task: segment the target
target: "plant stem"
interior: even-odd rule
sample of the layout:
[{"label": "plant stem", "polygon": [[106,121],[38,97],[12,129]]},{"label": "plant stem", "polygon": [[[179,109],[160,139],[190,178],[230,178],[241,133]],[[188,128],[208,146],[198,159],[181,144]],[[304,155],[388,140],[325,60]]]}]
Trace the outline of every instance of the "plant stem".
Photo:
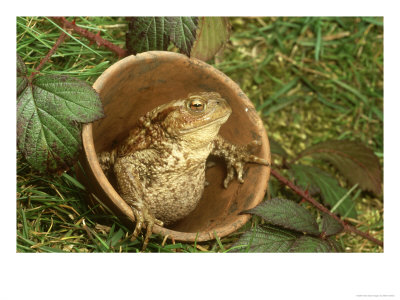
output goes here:
[{"label": "plant stem", "polygon": [[113,43],[102,38],[99,33],[95,34],[84,29],[78,26],[73,22],[69,22],[65,17],[52,17],[52,19],[60,24],[65,28],[67,29],[71,29],[80,35],[86,38],[91,42],[92,42],[96,43],[99,47],[102,46],[108,49],[117,54],[120,58],[124,57],[128,55],[128,52],[124,49],[114,44]]},{"label": "plant stem", "polygon": [[363,232],[348,224],[342,220],[328,209],[310,196],[304,191],[293,183],[284,177],[277,171],[271,168],[271,174],[281,182],[286,185],[290,188],[297,194],[321,211],[331,216],[343,226],[344,230],[348,232],[352,232],[365,238],[382,247],[383,247],[383,241],[377,239],[373,237],[367,233]]},{"label": "plant stem", "polygon": [[36,68],[34,72],[30,75],[29,80],[31,81],[36,74],[38,74],[41,69],[49,60],[54,53],[65,39],[68,36],[63,32],[59,37],[56,42],[47,54],[40,62],[38,66]]}]

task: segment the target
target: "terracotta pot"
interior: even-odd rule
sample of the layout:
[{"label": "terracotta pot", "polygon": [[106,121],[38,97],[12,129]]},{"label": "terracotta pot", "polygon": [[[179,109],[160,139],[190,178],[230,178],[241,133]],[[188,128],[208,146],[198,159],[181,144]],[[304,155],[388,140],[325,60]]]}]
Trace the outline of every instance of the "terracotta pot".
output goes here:
[{"label": "terracotta pot", "polygon": [[[190,59],[183,55],[170,52],[151,51],[122,59],[106,70],[97,80],[93,86],[99,93],[103,103],[106,117],[96,122],[84,125],[82,134],[84,151],[80,161],[83,167],[85,175],[81,172],[79,176],[86,184],[89,191],[93,193],[105,204],[124,220],[129,220],[133,230],[134,216],[129,206],[125,203],[111,183],[106,178],[99,165],[96,154],[117,144],[124,138],[140,116],[163,103],[186,96],[190,93],[204,91],[215,91],[221,94],[231,105],[233,113],[220,130],[220,134],[229,141],[236,144],[246,144],[255,139],[262,141],[262,147],[257,155],[270,161],[270,152],[268,139],[262,122],[253,105],[237,85],[228,77],[208,64],[196,59]],[[270,172],[269,167],[252,164],[247,164],[245,170],[245,183],[241,184],[236,180],[230,183],[228,189],[223,189],[223,180],[226,174],[225,165],[221,162],[207,170],[206,177],[209,183],[197,208],[189,215],[177,223],[167,228],[155,226],[153,232],[182,241],[205,241],[215,238],[215,233],[221,238],[233,232],[249,221],[250,215],[240,213],[255,206],[262,201],[266,191]]]}]

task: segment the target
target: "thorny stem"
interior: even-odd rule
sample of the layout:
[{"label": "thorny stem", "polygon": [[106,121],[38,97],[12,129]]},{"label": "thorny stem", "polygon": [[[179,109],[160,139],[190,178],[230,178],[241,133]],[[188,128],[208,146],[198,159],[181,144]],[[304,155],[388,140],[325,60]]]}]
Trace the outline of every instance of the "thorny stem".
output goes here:
[{"label": "thorny stem", "polygon": [[300,188],[284,177],[277,171],[271,168],[271,173],[273,176],[293,190],[296,194],[300,195],[303,199],[307,201],[321,211],[331,216],[342,225],[345,231],[354,233],[363,237],[369,240],[382,247],[383,247],[383,241],[377,239],[373,237],[367,233],[363,232],[348,224],[342,220],[328,209],[310,196],[304,191]]},{"label": "thorny stem", "polygon": [[65,17],[53,17],[51,18],[63,26],[65,29],[71,29],[82,36],[86,38],[91,42],[92,42],[96,43],[99,47],[102,46],[107,48],[118,55],[120,58],[124,57],[128,55],[128,53],[125,49],[121,48],[113,43],[102,38],[99,33],[95,34],[84,29],[78,26],[73,22],[69,22]]},{"label": "thorny stem", "polygon": [[36,74],[38,74],[41,69],[49,60],[54,53],[65,39],[67,36],[68,35],[63,32],[59,37],[56,42],[47,54],[40,62],[38,66],[36,68],[34,72],[32,72],[29,78],[30,82]]}]

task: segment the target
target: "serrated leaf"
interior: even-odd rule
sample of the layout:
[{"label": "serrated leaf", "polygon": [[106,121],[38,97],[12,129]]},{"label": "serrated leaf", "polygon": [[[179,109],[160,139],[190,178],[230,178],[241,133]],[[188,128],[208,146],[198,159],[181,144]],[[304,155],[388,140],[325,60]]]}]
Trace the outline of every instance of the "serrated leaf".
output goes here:
[{"label": "serrated leaf", "polygon": [[344,140],[330,140],[312,146],[300,153],[298,157],[311,156],[325,160],[335,166],[352,185],[358,183],[361,189],[371,191],[377,195],[381,195],[383,178],[378,157],[367,147],[360,143]]},{"label": "serrated leaf", "polygon": [[98,95],[90,85],[83,81],[65,76],[38,76],[22,91],[17,100],[17,140],[19,148],[29,163],[36,169],[42,172],[59,172],[66,169],[75,163],[81,144],[80,123],[91,122],[103,117],[103,109]]},{"label": "serrated leaf", "polygon": [[191,51],[190,56],[197,58],[204,61],[210,60],[225,44],[229,40],[230,31],[231,25],[230,27],[229,19],[225,17],[200,17],[199,19],[195,42]]},{"label": "serrated leaf", "polygon": [[128,32],[126,34],[126,46],[129,52],[135,54],[147,51],[156,50],[167,50],[169,42],[169,33],[168,28],[165,17],[132,17],[130,19]]},{"label": "serrated leaf", "polygon": [[198,21],[198,17],[166,17],[167,25],[167,29],[168,35],[177,48],[183,53],[189,56],[191,52],[191,49],[196,38],[196,32]]},{"label": "serrated leaf", "polygon": [[302,236],[294,241],[290,249],[289,248],[289,252],[311,252],[315,253],[316,252],[338,252],[336,248],[328,241],[319,238],[308,236]]},{"label": "serrated leaf", "polygon": [[[319,188],[324,203],[332,207],[346,194],[347,190],[341,187],[338,183],[336,179],[332,177],[327,173],[315,167],[307,166],[299,164],[292,164],[290,167],[291,172],[295,178],[298,185],[303,188],[308,188],[311,186],[312,189]],[[357,214],[355,209],[354,204],[350,197],[344,199],[341,205],[337,207],[337,211],[340,215],[345,216],[356,218]]]},{"label": "serrated leaf", "polygon": [[283,157],[287,158],[288,156],[288,155],[284,148],[277,142],[274,139],[270,138],[269,138],[270,150],[272,154],[277,154]]},{"label": "serrated leaf", "polygon": [[282,199],[278,198],[274,198],[263,202],[254,208],[247,212],[257,215],[261,217],[267,222],[274,225],[282,226],[282,227],[300,232],[303,232],[318,236],[320,233],[315,219],[311,213],[306,209],[295,202],[290,200]]},{"label": "serrated leaf", "polygon": [[296,239],[298,235],[292,232],[284,230],[270,226],[264,225],[265,226],[255,228],[244,233],[236,243],[232,246],[233,250],[230,252],[288,252],[291,246]]},{"label": "serrated leaf", "polygon": [[324,241],[327,241],[331,246],[334,251],[331,252],[344,252],[344,250],[340,244],[334,239],[336,238],[332,236],[328,238]]},{"label": "serrated leaf", "polygon": [[328,236],[334,235],[342,231],[343,230],[343,226],[331,216],[325,213],[323,213],[322,216],[322,231]]},{"label": "serrated leaf", "polygon": [[21,57],[17,54],[17,96],[25,89],[28,83],[26,66]]}]

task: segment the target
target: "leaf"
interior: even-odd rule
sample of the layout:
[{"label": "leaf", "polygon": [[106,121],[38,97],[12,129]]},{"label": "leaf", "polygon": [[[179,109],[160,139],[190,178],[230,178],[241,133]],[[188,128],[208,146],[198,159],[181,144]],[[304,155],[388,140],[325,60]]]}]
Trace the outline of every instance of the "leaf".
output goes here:
[{"label": "leaf", "polygon": [[312,146],[300,153],[298,157],[311,156],[325,160],[335,166],[352,185],[358,183],[361,189],[371,191],[377,195],[382,194],[382,184],[383,178],[378,157],[367,147],[360,143],[344,140],[330,140]]},{"label": "leaf", "polygon": [[59,172],[66,169],[74,164],[77,158],[81,145],[80,123],[92,122],[104,116],[100,99],[95,90],[86,82],[65,76],[56,76],[38,76],[22,91],[17,100],[17,140],[19,148],[29,163],[36,169],[42,172]]},{"label": "leaf", "polygon": [[229,19],[225,17],[200,17],[195,41],[192,49],[190,55],[192,57],[194,57],[204,61],[207,61],[214,57],[214,56],[225,44],[229,40],[231,25],[230,27]]},{"label": "leaf", "polygon": [[248,212],[257,215],[263,218],[266,222],[286,228],[300,232],[303,232],[319,236],[320,233],[315,219],[309,211],[295,202],[290,200],[282,199],[278,198],[274,198],[263,202],[254,208],[246,212]]},{"label": "leaf", "polygon": [[[312,189],[318,188],[322,196],[324,203],[332,207],[346,194],[347,190],[343,188],[338,184],[337,180],[318,168],[299,164],[292,164],[290,167],[291,172],[295,178],[298,185],[303,188],[307,188],[311,185]],[[340,206],[337,207],[337,211],[340,215],[345,216],[356,218],[357,214],[355,209],[353,201],[349,198],[345,198]]]},{"label": "leaf", "polygon": [[274,139],[270,138],[269,139],[270,149],[271,153],[280,155],[281,156],[285,158],[288,158],[288,155],[284,148],[277,142]]},{"label": "leaf", "polygon": [[331,216],[325,213],[323,213],[322,216],[322,231],[328,236],[334,235],[342,231],[343,230],[343,226]]},{"label": "leaf", "polygon": [[344,252],[344,250],[340,244],[334,239],[336,238],[332,236],[328,238],[324,241],[326,241],[331,245],[332,249],[333,249],[335,250],[331,252]]},{"label": "leaf", "polygon": [[291,246],[297,238],[297,235],[291,232],[270,226],[263,225],[265,226],[255,228],[244,233],[236,243],[232,246],[233,250],[230,252],[288,252]]},{"label": "leaf", "polygon": [[308,236],[302,236],[294,241],[291,248],[290,248],[289,252],[338,252],[337,248],[336,248],[332,245],[330,241],[324,240],[319,238]]},{"label": "leaf", "polygon": [[26,76],[27,74],[27,72],[25,64],[20,56],[17,53],[17,96],[25,89],[28,83],[28,80]]},{"label": "leaf", "polygon": [[156,50],[167,50],[169,42],[169,34],[165,17],[132,17],[130,19],[128,32],[126,34],[126,46],[129,52],[135,54],[147,51]]},{"label": "leaf", "polygon": [[191,51],[192,45],[196,38],[196,32],[198,21],[198,17],[166,17],[167,25],[167,29],[168,35],[177,48],[183,53],[189,56]]},{"label": "leaf", "polygon": [[254,253],[267,252],[343,252],[342,247],[332,238],[323,239],[310,236],[297,234],[291,231],[282,229],[278,227],[266,225],[262,225],[244,233],[236,243],[232,246],[232,250],[229,252],[250,252]]}]

